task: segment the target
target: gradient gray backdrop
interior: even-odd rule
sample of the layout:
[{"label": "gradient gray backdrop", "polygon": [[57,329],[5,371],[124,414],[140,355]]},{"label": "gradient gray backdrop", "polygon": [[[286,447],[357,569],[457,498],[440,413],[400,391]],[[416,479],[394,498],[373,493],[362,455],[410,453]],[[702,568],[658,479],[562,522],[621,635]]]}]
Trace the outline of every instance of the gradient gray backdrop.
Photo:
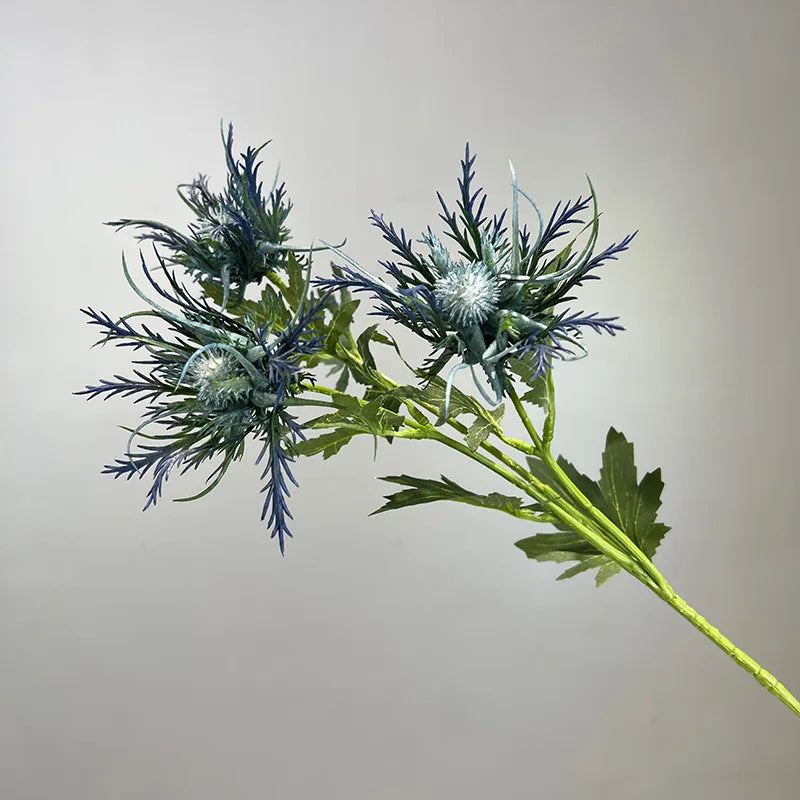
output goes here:
[{"label": "gradient gray backdrop", "polygon": [[[677,591],[796,691],[800,686],[797,500],[799,65],[800,8],[796,2],[237,2],[90,2],[3,3],[0,151],[2,445],[0,571],[0,796],[4,800],[244,798],[379,800],[498,798],[795,798],[800,777],[800,722],[683,620],[624,574],[597,591],[588,576],[554,584],[557,567],[527,561],[512,543],[529,531],[523,523],[459,506],[432,506],[368,519],[386,488],[374,478],[403,471],[452,477],[488,491],[501,486],[431,445],[384,445],[373,463],[369,441],[357,442],[333,461],[299,463],[293,539],[283,560],[258,519],[261,499],[253,451],[215,494],[193,505],[168,502],[142,515],[146,485],[100,476],[100,466],[121,453],[135,410],[127,400],[88,403],[69,392],[128,367],[126,351],[88,349],[96,337],[77,310],[85,304],[119,314],[140,307],[120,273],[121,249],[136,258],[133,236],[100,225],[121,215],[187,221],[174,187],[204,170],[218,188],[225,173],[218,121],[232,120],[241,147],[268,139],[266,174],[279,160],[293,200],[296,239],[348,237],[348,250],[366,264],[388,252],[365,218],[372,205],[416,233],[436,218],[435,188],[452,197],[465,140],[477,151],[479,176],[496,208],[510,200],[506,158],[513,157],[522,184],[546,207],[584,190],[587,171],[599,189],[603,243],[640,228],[632,250],[582,293],[582,307],[620,315],[628,330],[616,339],[592,337],[590,359],[558,367],[558,449],[594,473],[609,424],[633,438],[640,468],[664,467],[664,519],[674,527],[656,560]],[[172,478],[167,495],[180,496],[195,483]]]}]

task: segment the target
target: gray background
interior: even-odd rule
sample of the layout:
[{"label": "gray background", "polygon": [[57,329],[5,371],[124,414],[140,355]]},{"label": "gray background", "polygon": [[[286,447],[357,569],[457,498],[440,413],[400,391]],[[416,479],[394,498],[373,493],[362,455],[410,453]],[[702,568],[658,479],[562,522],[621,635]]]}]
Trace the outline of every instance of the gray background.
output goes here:
[{"label": "gray background", "polygon": [[[465,139],[478,154],[478,176],[496,209],[509,202],[507,157],[544,208],[584,190],[587,171],[599,189],[604,244],[640,228],[632,250],[582,293],[581,307],[621,315],[626,334],[591,340],[591,358],[558,368],[558,449],[593,474],[610,423],[634,440],[640,468],[664,467],[664,519],[674,527],[656,561],[677,591],[794,689],[799,689],[797,491],[797,238],[800,114],[797,86],[800,13],[794,2],[238,2],[145,2],[3,4],[0,226],[2,230],[2,533],[0,553],[0,798],[128,798],[704,798],[797,797],[800,721],[679,617],[624,574],[597,592],[589,576],[555,584],[556,567],[527,561],[512,543],[528,531],[523,523],[460,506],[432,506],[367,519],[386,488],[375,477],[405,471],[433,477],[440,471],[486,491],[502,487],[433,445],[384,445],[373,463],[370,442],[357,442],[334,461],[299,464],[294,537],[283,560],[258,521],[261,498],[253,451],[214,495],[194,504],[169,503],[141,514],[146,485],[99,476],[100,466],[120,454],[136,410],[125,400],[89,403],[68,393],[99,377],[128,371],[126,351],[88,349],[96,337],[76,309],[90,304],[116,315],[140,307],[120,273],[120,251],[136,254],[134,238],[99,224],[122,215],[187,221],[173,187],[203,170],[219,188],[224,172],[218,120],[232,120],[241,147],[268,139],[265,175],[280,161],[292,199],[295,238],[349,236],[348,251],[367,264],[388,252],[365,218],[372,205],[415,234],[436,217],[435,188],[452,198]],[[171,479],[167,495],[184,496],[194,482]]]}]

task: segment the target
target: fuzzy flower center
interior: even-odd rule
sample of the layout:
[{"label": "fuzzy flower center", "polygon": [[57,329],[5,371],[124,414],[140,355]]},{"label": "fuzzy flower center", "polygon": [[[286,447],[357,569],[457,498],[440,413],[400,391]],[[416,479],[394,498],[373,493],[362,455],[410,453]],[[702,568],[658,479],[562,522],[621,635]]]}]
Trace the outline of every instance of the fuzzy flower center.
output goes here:
[{"label": "fuzzy flower center", "polygon": [[499,279],[492,269],[482,262],[451,264],[449,270],[438,278],[434,287],[434,294],[441,303],[446,313],[455,324],[462,327],[485,322],[489,315],[496,310],[500,293]]},{"label": "fuzzy flower center", "polygon": [[202,219],[196,225],[197,231],[201,237],[210,239],[219,243],[223,241],[226,228],[236,224],[235,218],[224,209],[220,208],[209,213],[209,219]]},{"label": "fuzzy flower center", "polygon": [[197,391],[198,399],[210,408],[223,408],[230,403],[245,397],[251,388],[251,383],[234,358],[230,353],[209,351],[198,356],[188,369],[191,383]]}]

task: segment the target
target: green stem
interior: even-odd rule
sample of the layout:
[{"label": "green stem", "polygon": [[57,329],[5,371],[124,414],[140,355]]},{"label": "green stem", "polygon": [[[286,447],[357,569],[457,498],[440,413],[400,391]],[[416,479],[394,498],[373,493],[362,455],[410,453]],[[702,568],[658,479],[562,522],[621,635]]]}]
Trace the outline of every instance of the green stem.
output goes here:
[{"label": "green stem", "polygon": [[663,577],[649,559],[631,539],[590,501],[570,479],[554,458],[550,450],[550,443],[552,439],[555,409],[551,379],[548,375],[548,410],[547,415],[548,423],[544,429],[547,435],[544,440],[538,435],[518,395],[512,385],[508,389],[508,394],[521,420],[538,447],[540,457],[560,484],[580,507],[614,543],[617,547],[625,552],[650,578],[658,586],[665,588],[667,584]]},{"label": "green stem", "polygon": [[[395,431],[391,434],[393,438],[406,438],[427,439],[438,442],[462,454],[492,471],[533,499],[548,506],[549,513],[579,532],[599,550],[607,555],[640,580],[650,585],[648,578],[633,560],[601,534],[589,520],[581,520],[579,511],[559,498],[546,497],[537,488],[538,481],[513,461],[515,467],[523,472],[525,476],[516,474],[514,470],[496,462],[479,452],[471,450],[466,444],[450,437],[429,424],[424,425],[414,420],[406,418],[402,421],[407,431]],[[328,395],[338,394],[335,390],[317,384],[303,388]],[[509,458],[498,451],[505,458]]]},{"label": "green stem", "polygon": [[772,674],[761,666],[745,652],[737,647],[714,626],[673,591],[665,581],[666,589],[650,587],[654,592],[687,620],[739,665],[754,677],[756,681],[798,716],[800,716],[800,701]]},{"label": "green stem", "polygon": [[800,702],[778,679],[732,642],[677,594],[645,554],[610,520],[587,499],[561,468],[550,452],[555,418],[555,406],[552,376],[548,374],[548,407],[543,436],[539,436],[512,386],[508,392],[514,406],[542,459],[560,483],[580,506],[584,513],[615,541],[622,545],[627,555],[650,580],[643,580],[634,572],[655,594],[680,614],[739,665],[754,677],[756,681],[800,717]]}]

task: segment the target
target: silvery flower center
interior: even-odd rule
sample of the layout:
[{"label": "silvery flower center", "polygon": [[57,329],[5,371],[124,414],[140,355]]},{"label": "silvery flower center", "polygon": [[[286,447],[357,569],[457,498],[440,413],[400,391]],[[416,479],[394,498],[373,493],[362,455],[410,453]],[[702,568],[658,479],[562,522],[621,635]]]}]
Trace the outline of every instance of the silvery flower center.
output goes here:
[{"label": "silvery flower center", "polygon": [[222,242],[224,238],[224,232],[226,228],[236,224],[235,218],[224,209],[219,209],[210,213],[210,219],[206,219],[200,220],[197,224],[197,230],[201,237],[209,238],[216,242]]},{"label": "silvery flower center", "polygon": [[434,294],[441,303],[446,313],[455,324],[462,327],[485,322],[489,315],[496,310],[500,292],[499,280],[494,272],[482,262],[474,262],[466,264],[460,263],[451,265],[449,270],[436,281],[434,288]]},{"label": "silvery flower center", "polygon": [[192,385],[197,389],[198,399],[211,408],[221,408],[236,400],[243,398],[252,387],[250,381],[242,372],[234,357],[224,352],[206,352],[201,355],[190,365],[189,374]]}]

